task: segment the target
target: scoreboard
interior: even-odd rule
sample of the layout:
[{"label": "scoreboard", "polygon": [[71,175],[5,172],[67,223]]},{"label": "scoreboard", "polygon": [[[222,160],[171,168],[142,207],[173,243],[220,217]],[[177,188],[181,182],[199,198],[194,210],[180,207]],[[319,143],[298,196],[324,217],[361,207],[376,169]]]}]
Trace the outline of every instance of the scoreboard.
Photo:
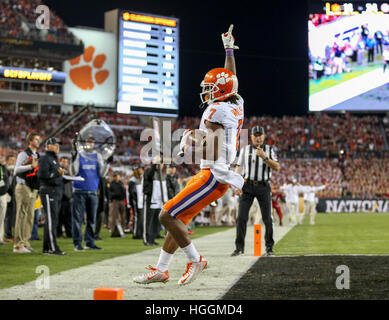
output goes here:
[{"label": "scoreboard", "polygon": [[118,91],[117,112],[122,113],[174,117],[178,116],[179,45],[179,19],[129,11],[119,11],[118,28]]}]

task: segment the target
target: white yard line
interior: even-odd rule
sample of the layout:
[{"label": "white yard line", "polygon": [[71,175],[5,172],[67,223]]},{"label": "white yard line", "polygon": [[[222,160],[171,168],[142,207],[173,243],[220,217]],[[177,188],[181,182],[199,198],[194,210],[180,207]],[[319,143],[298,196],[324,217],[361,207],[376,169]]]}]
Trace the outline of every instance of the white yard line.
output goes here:
[{"label": "white yard line", "polygon": [[[36,281],[0,290],[0,299],[13,300],[19,299],[26,300],[88,300],[93,299],[93,290],[98,287],[119,287],[124,289],[124,300],[211,300],[220,299],[259,258],[253,256],[253,227],[248,225],[245,254],[235,257],[229,256],[235,248],[234,244],[236,232],[235,228],[225,231],[195,239],[194,243],[200,254],[205,256],[209,262],[209,267],[201,273],[195,281],[189,285],[180,288],[177,281],[185,270],[187,260],[181,250],[177,250],[169,268],[170,280],[165,284],[156,283],[147,285],[136,284],[131,280],[136,276],[147,271],[143,268],[149,264],[155,266],[159,256],[160,248],[106,260],[78,268],[58,273],[50,277],[50,289],[36,289]],[[286,226],[274,226],[274,239],[277,243],[292,227]],[[265,252],[264,240],[262,240],[262,252]],[[262,230],[262,236],[265,230],[263,225]]]},{"label": "white yard line", "polygon": [[366,92],[383,85],[389,82],[389,75],[383,73],[382,68],[379,68],[357,77],[356,77],[316,93],[309,97],[309,105],[311,111],[321,111]]}]

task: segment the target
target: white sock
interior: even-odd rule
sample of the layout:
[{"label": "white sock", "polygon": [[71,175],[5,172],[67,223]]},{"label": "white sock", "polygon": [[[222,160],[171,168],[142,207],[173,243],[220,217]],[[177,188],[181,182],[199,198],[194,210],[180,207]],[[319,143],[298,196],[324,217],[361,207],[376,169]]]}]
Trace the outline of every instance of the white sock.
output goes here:
[{"label": "white sock", "polygon": [[164,272],[169,269],[168,268],[168,267],[174,255],[174,254],[167,253],[167,252],[162,249],[161,250],[158,262],[156,268],[161,271]]},{"label": "white sock", "polygon": [[200,260],[200,256],[192,242],[189,245],[183,248],[181,248],[184,252],[188,260],[194,262],[199,262]]}]

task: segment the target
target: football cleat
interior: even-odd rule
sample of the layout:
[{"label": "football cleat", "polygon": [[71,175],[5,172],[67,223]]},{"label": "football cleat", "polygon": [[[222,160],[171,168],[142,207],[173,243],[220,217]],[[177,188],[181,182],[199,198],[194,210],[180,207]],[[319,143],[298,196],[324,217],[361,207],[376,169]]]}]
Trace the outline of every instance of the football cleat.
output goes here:
[{"label": "football cleat", "polygon": [[147,284],[155,282],[160,282],[164,283],[169,280],[169,275],[168,271],[163,272],[149,265],[145,268],[151,271],[150,272],[140,276],[134,278],[133,281],[136,283],[143,284]]},{"label": "football cleat", "polygon": [[198,274],[207,267],[208,263],[208,261],[202,256],[200,256],[200,261],[198,262],[188,262],[187,264],[187,268],[185,272],[181,278],[178,283],[180,285],[186,285],[193,281]]}]

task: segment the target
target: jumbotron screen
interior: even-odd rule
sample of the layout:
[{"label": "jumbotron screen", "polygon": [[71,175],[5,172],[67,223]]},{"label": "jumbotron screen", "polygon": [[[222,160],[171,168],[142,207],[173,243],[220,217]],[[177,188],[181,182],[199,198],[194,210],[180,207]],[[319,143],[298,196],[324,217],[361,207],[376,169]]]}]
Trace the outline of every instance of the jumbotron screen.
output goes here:
[{"label": "jumbotron screen", "polygon": [[361,2],[343,3],[311,3],[308,25],[309,83],[309,111],[389,111],[389,2],[371,3]]},{"label": "jumbotron screen", "polygon": [[129,11],[121,11],[119,16],[118,43],[118,93],[117,112],[122,113],[174,117],[178,117],[179,43],[179,19]]}]

